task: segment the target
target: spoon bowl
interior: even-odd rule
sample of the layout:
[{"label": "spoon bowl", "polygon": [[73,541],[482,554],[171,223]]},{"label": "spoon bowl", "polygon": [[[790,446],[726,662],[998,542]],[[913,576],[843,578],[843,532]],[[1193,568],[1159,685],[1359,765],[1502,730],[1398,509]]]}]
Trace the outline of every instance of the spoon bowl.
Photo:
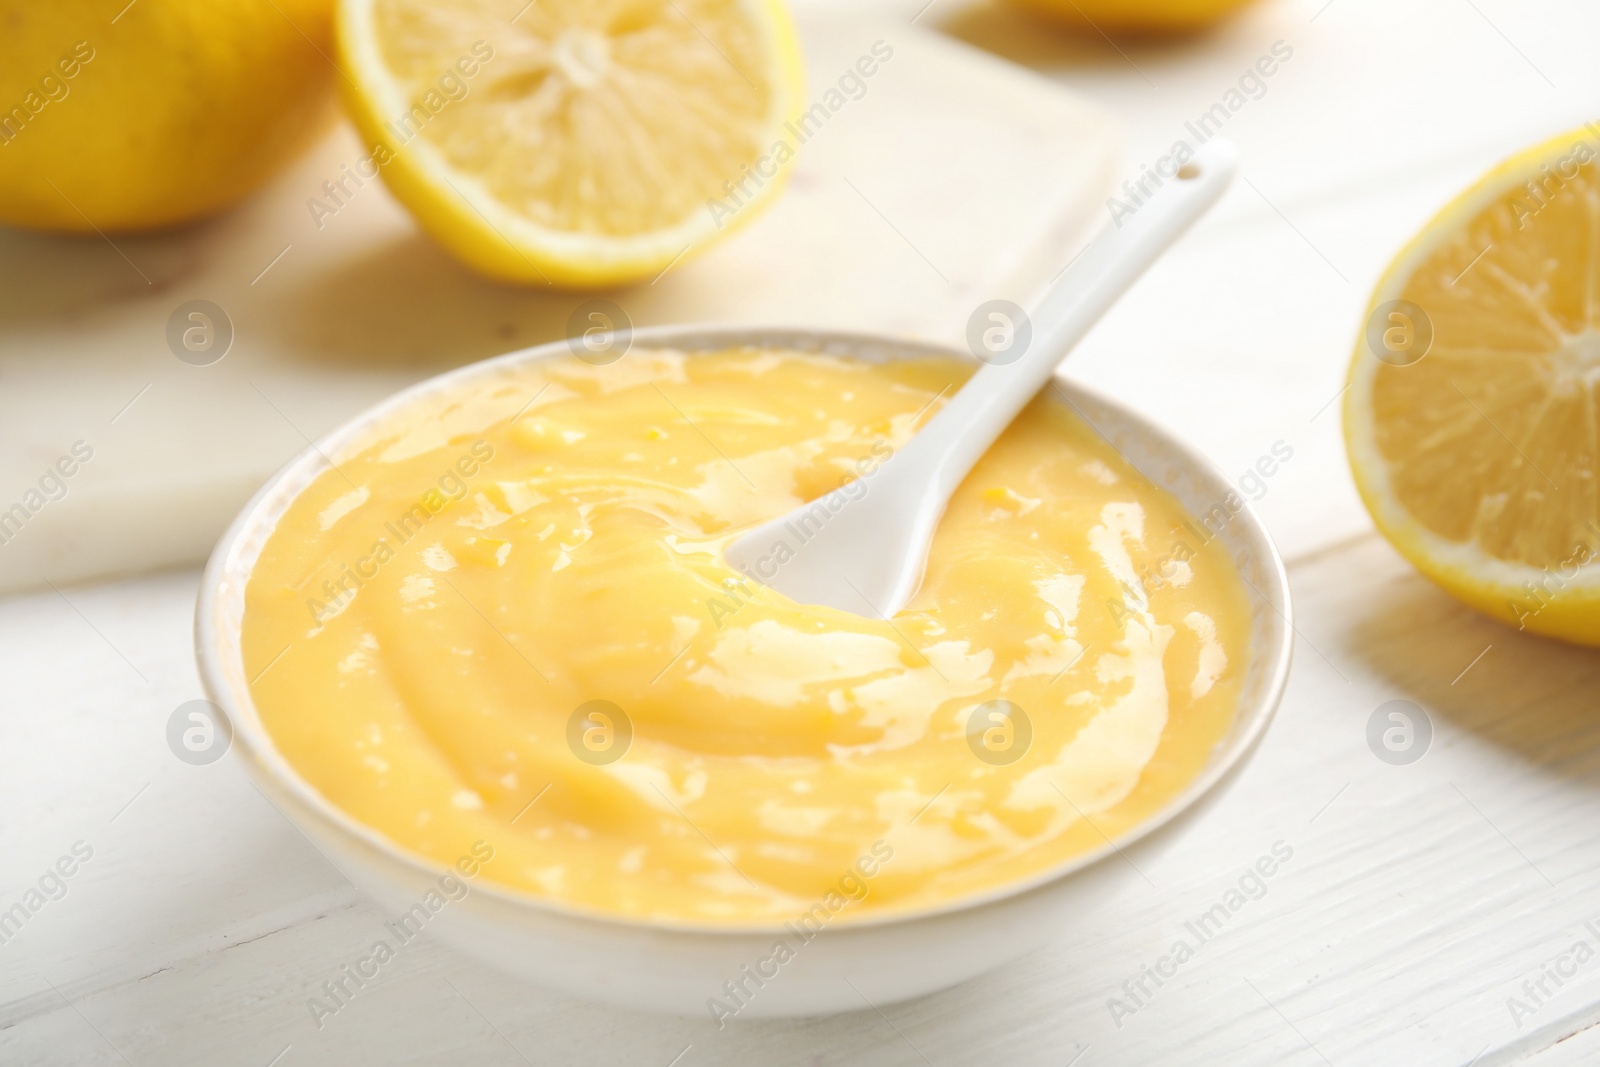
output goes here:
[{"label": "spoon bowl", "polygon": [[892,617],[909,602],[921,582],[931,541],[952,493],[987,450],[1050,378],[1063,358],[1150,264],[1221,196],[1237,167],[1237,151],[1229,141],[1213,137],[1166,179],[1151,173],[1156,186],[1083,251],[1053,282],[1029,321],[1019,309],[989,311],[990,329],[980,322],[975,353],[985,364],[909,443],[865,480],[840,488],[740,535],[724,548],[725,559],[738,570],[803,604],[822,605],[871,617]]},{"label": "spoon bowl", "polygon": [[[739,1018],[815,1015],[882,1006],[949,987],[1029,952],[1087,923],[1103,922],[1103,906],[1142,883],[1138,868],[1150,870],[1239,776],[1271,720],[1287,680],[1293,635],[1288,583],[1281,561],[1264,526],[1228,479],[1194,450],[1139,415],[1082,387],[1061,381],[1051,391],[1194,517],[1196,530],[1222,543],[1252,592],[1248,661],[1235,720],[1195,779],[1147,821],[1099,848],[993,890],[931,906],[836,923],[810,941],[740,1009]],[[464,386],[492,384],[546,360],[572,358],[563,341],[471,364],[414,386],[360,415],[301,453],[259,491],[222,537],[203,576],[196,614],[197,660],[206,693],[227,714],[244,767],[261,791],[332,864],[391,915],[407,910],[436,888],[446,869],[356,820],[309,783],[277,748],[253,701],[240,638],[246,586],[270,535],[297,495],[328,469],[370,442],[388,420],[416,406],[435,405]],[[724,924],[631,920],[564,906],[479,879],[428,922],[430,934],[495,968],[562,994],[648,1010],[706,1017],[708,998],[726,998],[725,984],[771,953],[774,940],[795,937],[782,923]],[[633,345],[702,353],[748,346],[792,349],[871,361],[938,356],[973,360],[969,353],[884,336],[737,327],[669,327],[638,330]]]}]

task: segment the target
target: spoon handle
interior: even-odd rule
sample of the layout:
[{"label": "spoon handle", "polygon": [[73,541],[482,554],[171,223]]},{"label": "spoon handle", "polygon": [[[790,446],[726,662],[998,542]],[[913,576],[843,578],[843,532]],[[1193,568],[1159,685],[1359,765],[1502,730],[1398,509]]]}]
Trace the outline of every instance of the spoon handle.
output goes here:
[{"label": "spoon handle", "polygon": [[1031,339],[1018,345],[1020,356],[1007,352],[979,369],[950,402],[901,451],[891,466],[931,499],[945,500],[1027,403],[1047,384],[1062,359],[1158,256],[1222,195],[1237,168],[1237,149],[1223,138],[1212,138],[1171,176],[1150,175],[1145,187],[1149,192],[1118,199],[1132,210],[1116,209],[1114,225],[1096,238],[1049,287],[1027,324],[996,319],[995,326],[1016,336],[1023,328],[1031,328]]}]

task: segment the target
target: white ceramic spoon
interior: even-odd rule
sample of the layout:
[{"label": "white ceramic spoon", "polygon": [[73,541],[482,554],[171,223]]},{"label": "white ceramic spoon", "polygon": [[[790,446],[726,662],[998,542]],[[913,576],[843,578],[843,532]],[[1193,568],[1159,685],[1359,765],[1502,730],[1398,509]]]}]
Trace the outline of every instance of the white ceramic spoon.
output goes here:
[{"label": "white ceramic spoon", "polygon": [[921,583],[931,540],[951,494],[1013,419],[1050,380],[1057,365],[1103,314],[1179,235],[1220,197],[1236,169],[1237,153],[1231,142],[1213,138],[1115,227],[1099,236],[1051,286],[1026,325],[999,312],[983,336],[999,342],[1020,339],[1031,325],[1031,341],[987,346],[994,354],[933,419],[890,459],[847,485],[748,531],[725,546],[725,559],[742,572],[804,604],[824,605],[867,616],[891,617],[905,606]]}]

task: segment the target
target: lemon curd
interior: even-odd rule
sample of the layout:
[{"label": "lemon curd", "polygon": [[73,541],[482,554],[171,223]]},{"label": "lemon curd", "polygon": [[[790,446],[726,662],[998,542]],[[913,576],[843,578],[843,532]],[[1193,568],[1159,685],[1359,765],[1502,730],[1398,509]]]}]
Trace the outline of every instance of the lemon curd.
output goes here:
[{"label": "lemon curd", "polygon": [[848,482],[870,494],[874,471],[958,389],[971,368],[942,357],[873,363],[798,352],[743,349],[701,355],[638,349],[608,367],[562,358],[500,371],[392,411],[294,499],[266,543],[247,585],[242,644],[254,702],[279,751],[323,797],[408,852],[447,866],[484,840],[495,850],[481,877],[561,906],[617,916],[696,924],[769,923],[825,907],[838,921],[949,902],[1036,874],[1139,825],[1194,779],[1232,722],[1246,661],[1250,608],[1224,549],[1047,391],[1012,425],[956,492],[934,540],[921,592],[892,620],[797,604],[724,563],[720,547],[740,531]]}]

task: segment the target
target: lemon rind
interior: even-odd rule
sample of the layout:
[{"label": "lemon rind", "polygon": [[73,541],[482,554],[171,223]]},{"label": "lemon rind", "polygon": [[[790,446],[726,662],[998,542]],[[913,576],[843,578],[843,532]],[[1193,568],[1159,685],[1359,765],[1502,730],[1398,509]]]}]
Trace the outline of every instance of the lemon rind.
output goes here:
[{"label": "lemon rind", "polygon": [[[410,103],[379,55],[372,17],[376,0],[342,0],[335,20],[339,54],[347,75],[343,90],[353,119],[368,147],[382,145],[393,157],[379,170],[388,186],[433,237],[476,269],[498,280],[573,288],[597,288],[650,278],[674,263],[689,260],[766,210],[784,188],[795,160],[790,158],[720,228],[709,211],[694,211],[678,225],[620,238],[543,227],[506,207],[476,179],[452,168],[432,144],[420,136],[401,146],[385,131],[383,116],[404,114]],[[767,120],[766,142],[783,141],[783,126],[797,117],[803,105],[803,67],[794,24],[780,0],[740,0],[740,6],[765,36],[765,52],[775,63],[773,102]]]},{"label": "lemon rind", "polygon": [[[1600,157],[1600,128],[1589,126],[1557,135],[1502,162],[1434,214],[1391,262],[1366,305],[1347,374],[1343,413],[1345,447],[1358,492],[1382,534],[1429,578],[1485,612],[1533,631],[1590,644],[1600,643],[1600,565],[1579,566],[1570,577],[1554,566],[1538,567],[1492,557],[1474,541],[1453,542],[1429,530],[1400,505],[1392,487],[1389,468],[1376,445],[1370,395],[1379,360],[1366,348],[1364,325],[1380,304],[1399,298],[1419,266],[1446,240],[1511,191],[1540,173],[1539,166],[1587,140]],[[1552,577],[1561,579],[1552,589]]]}]

